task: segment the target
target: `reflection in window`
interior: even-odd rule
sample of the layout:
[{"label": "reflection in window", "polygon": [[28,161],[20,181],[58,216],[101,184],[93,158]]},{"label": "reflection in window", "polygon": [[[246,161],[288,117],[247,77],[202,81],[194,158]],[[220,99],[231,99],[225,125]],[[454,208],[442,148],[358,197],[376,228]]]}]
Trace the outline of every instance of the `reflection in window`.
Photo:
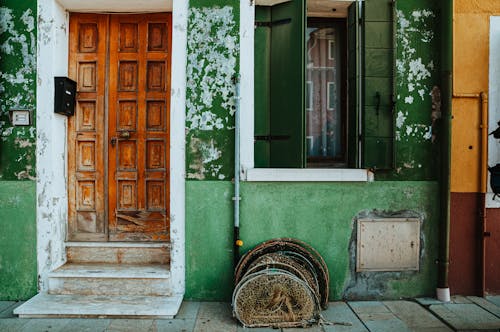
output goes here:
[{"label": "reflection in window", "polygon": [[305,99],[307,104],[306,121],[307,153],[309,166],[327,166],[344,161],[344,152],[343,141],[345,116],[342,111],[341,95],[342,77],[341,61],[342,57],[340,29],[331,22],[314,22],[308,22],[306,38],[307,52],[306,81],[306,94],[312,94]]}]

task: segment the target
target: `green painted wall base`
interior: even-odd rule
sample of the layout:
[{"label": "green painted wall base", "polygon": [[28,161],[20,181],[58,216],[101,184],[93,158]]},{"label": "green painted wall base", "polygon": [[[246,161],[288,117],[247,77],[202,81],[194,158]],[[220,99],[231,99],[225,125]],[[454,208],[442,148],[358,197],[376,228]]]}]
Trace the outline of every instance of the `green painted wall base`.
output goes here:
[{"label": "green painted wall base", "polygon": [[0,181],[0,300],[25,300],[31,297],[37,293],[36,237],[36,202],[35,198],[36,184],[34,181]]},{"label": "green painted wall base", "polygon": [[[391,182],[365,183],[242,183],[241,220],[241,237],[244,242],[242,253],[269,239],[279,237],[294,237],[309,243],[322,254],[329,268],[331,283],[331,299],[336,300],[344,298],[378,298],[389,299],[431,295],[436,285],[436,273],[434,263],[437,253],[439,206],[432,197],[438,197],[438,186],[436,182],[407,181]],[[188,181],[186,185],[186,215],[187,298],[209,300],[230,300],[233,286],[232,242],[233,226],[232,183],[225,181]],[[393,213],[408,210],[422,216],[422,248],[420,271],[400,273],[355,273],[353,264],[354,252],[351,245],[356,215],[375,211]]]}]

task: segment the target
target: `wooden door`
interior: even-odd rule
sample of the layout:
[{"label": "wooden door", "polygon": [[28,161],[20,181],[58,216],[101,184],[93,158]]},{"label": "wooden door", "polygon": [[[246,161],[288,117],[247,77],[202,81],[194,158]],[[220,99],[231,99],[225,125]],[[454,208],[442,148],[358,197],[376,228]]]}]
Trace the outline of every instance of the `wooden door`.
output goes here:
[{"label": "wooden door", "polygon": [[69,239],[80,241],[162,241],[169,240],[169,99],[170,83],[171,15],[166,13],[156,14],[118,15],[72,14],[70,18],[70,77],[77,81],[77,107],[75,116],[69,119],[69,168]]},{"label": "wooden door", "polygon": [[167,210],[168,194],[168,150],[168,117],[169,65],[169,31],[168,14],[150,14],[148,15],[117,15],[111,17],[110,44],[109,107],[108,156],[110,174],[109,189],[109,231],[111,240],[166,240],[168,236]]}]

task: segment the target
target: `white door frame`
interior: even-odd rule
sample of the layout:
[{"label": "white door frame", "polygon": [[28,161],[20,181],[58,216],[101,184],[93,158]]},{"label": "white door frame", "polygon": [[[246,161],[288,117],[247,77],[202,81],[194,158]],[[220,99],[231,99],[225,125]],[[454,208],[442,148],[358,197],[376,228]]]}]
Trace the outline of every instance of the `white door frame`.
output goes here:
[{"label": "white door frame", "polygon": [[49,272],[65,263],[65,242],[67,231],[68,201],[67,192],[67,117],[54,113],[54,76],[68,76],[68,50],[69,11],[104,12],[172,12],[172,54],[171,75],[176,78],[171,81],[170,130],[170,206],[171,270],[173,293],[177,295],[183,295],[185,290],[185,131],[186,51],[188,7],[188,0],[150,0],[146,1],[130,0],[113,0],[109,1],[95,0],[38,0],[37,73],[37,104],[36,117],[37,139],[36,165],[37,175],[37,255],[39,291],[47,291],[47,277]]}]

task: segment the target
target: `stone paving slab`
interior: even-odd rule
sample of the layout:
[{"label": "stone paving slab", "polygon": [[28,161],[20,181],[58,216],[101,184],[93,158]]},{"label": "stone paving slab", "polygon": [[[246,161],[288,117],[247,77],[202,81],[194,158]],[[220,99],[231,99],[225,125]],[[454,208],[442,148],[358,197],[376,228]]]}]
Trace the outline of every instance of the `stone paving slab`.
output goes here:
[{"label": "stone paving slab", "polygon": [[154,320],[150,319],[112,319],[109,325],[105,330],[106,331],[129,332],[134,332],[138,331],[145,332],[151,332],[156,331],[156,325]]},{"label": "stone paving slab", "polygon": [[398,332],[402,332],[411,331],[407,325],[390,311],[382,302],[376,301],[353,301],[348,304],[368,329],[369,331],[380,332],[387,332],[391,331]]},{"label": "stone paving slab", "polygon": [[495,305],[500,307],[500,296],[486,296],[486,300],[487,300],[492,303],[495,304]]},{"label": "stone paving slab", "polygon": [[[10,304],[7,306],[6,305],[2,311],[0,311],[0,319],[7,318],[18,318],[16,317],[18,316],[13,314],[13,310],[18,307],[24,303],[24,301],[13,302],[11,301],[6,301]],[[0,302],[0,303],[4,303],[5,302]]]},{"label": "stone paving slab", "polygon": [[110,319],[106,319],[88,318],[89,319],[78,318],[70,319],[70,320],[67,326],[71,331],[86,332],[100,332],[105,331],[110,324],[111,320]]},{"label": "stone paving slab", "polygon": [[5,332],[16,332],[21,331],[24,325],[28,323],[29,319],[8,318],[1,318],[0,321],[0,331]]},{"label": "stone paving slab", "polygon": [[500,307],[489,301],[483,298],[479,297],[477,297],[469,296],[468,298],[474,303],[478,305],[485,310],[493,314],[499,318],[500,318]]},{"label": "stone paving slab", "polygon": [[158,332],[171,332],[175,331],[178,332],[190,332],[194,330],[196,319],[177,319],[170,320],[156,320],[156,327]]},{"label": "stone paving slab", "polygon": [[431,313],[417,303],[408,301],[384,301],[383,304],[399,319],[406,324],[411,331],[427,331],[432,329],[434,331],[445,331],[449,332],[453,331]]},{"label": "stone paving slab", "polygon": [[178,312],[176,316],[175,314],[175,319],[196,319],[198,314],[199,309],[201,304],[200,302],[184,301],[183,302]]},{"label": "stone paving slab", "polygon": [[431,305],[438,304],[444,304],[445,302],[440,301],[435,298],[416,298],[415,301],[421,305],[426,307]]},{"label": "stone paving slab", "polygon": [[47,319],[38,318],[34,319],[29,319],[27,323],[23,325],[19,331],[24,332],[48,332],[46,331],[55,332],[63,332],[72,330],[69,325],[70,319]]},{"label": "stone paving slab", "polygon": [[236,320],[232,316],[231,306],[229,303],[211,302],[204,302],[200,305],[196,322],[194,329],[195,332],[208,332],[217,331],[232,332],[236,332],[237,328]]},{"label": "stone paving slab", "polygon": [[478,330],[493,330],[500,329],[500,319],[473,303],[448,303],[450,304],[432,305],[428,309],[439,317],[444,321],[445,321],[457,331]]},{"label": "stone paving slab", "polygon": [[1,313],[11,307],[17,302],[13,301],[3,301],[1,302],[0,303],[0,313]]},{"label": "stone paving slab", "polygon": [[[330,303],[328,309],[322,312],[323,317],[328,321],[335,325],[324,325],[323,328],[325,332],[366,332],[368,331],[364,325],[353,312],[350,308],[347,303],[341,302],[333,302],[335,303]],[[341,325],[338,323],[343,323],[347,325]]]}]

